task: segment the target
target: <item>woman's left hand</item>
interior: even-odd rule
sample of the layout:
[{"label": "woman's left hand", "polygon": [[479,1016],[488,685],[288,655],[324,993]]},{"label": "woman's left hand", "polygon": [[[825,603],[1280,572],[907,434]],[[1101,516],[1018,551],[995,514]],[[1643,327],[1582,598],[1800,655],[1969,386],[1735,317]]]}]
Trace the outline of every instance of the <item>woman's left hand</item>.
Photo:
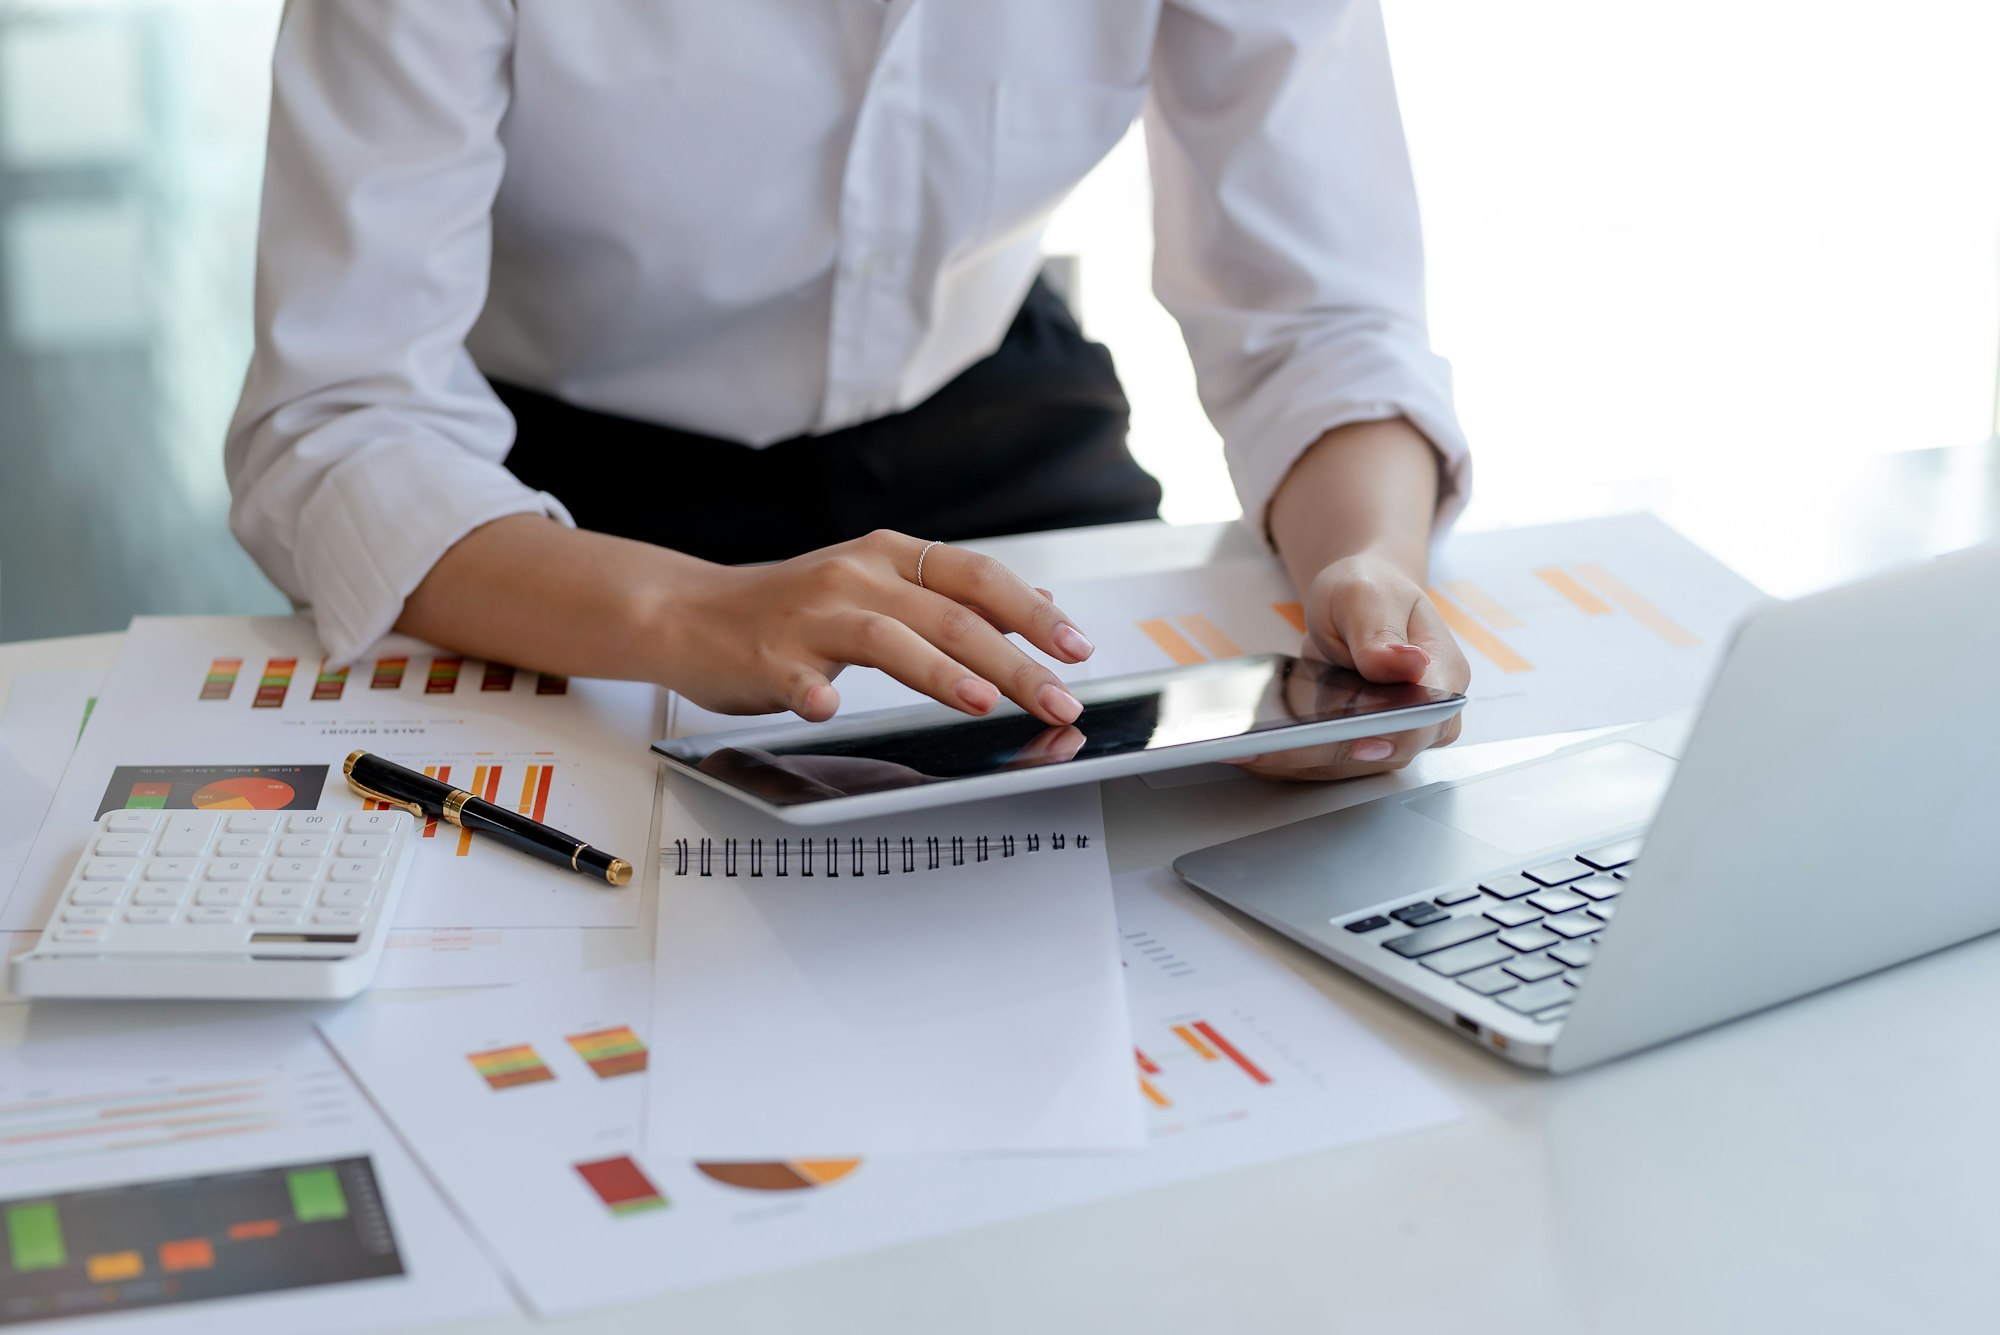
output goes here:
[{"label": "woman's left hand", "polygon": [[[1455,692],[1464,692],[1471,675],[1466,659],[1419,583],[1400,566],[1383,557],[1367,554],[1343,558],[1325,567],[1311,583],[1303,600],[1308,630],[1303,653],[1348,668],[1375,682],[1413,682]],[[1258,756],[1234,763],[1259,776],[1274,780],[1321,781],[1350,778],[1403,768],[1423,749],[1447,744],[1459,737],[1460,721],[1456,715],[1442,724],[1414,731]]]}]

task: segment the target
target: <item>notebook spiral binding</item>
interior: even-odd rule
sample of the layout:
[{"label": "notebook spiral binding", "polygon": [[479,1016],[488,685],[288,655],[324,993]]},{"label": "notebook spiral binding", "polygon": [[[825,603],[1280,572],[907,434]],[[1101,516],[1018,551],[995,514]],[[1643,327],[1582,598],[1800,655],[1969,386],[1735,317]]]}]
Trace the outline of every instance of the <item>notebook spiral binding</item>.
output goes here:
[{"label": "notebook spiral binding", "polygon": [[[966,865],[968,858],[975,864],[1041,852],[1045,845],[1041,834],[1029,833],[1017,839],[1014,834],[961,836],[904,836],[894,842],[887,836],[872,837],[722,838],[678,839],[673,840],[674,876],[827,877],[904,874]],[[1089,835],[1050,833],[1045,843],[1051,851],[1088,848]]]}]

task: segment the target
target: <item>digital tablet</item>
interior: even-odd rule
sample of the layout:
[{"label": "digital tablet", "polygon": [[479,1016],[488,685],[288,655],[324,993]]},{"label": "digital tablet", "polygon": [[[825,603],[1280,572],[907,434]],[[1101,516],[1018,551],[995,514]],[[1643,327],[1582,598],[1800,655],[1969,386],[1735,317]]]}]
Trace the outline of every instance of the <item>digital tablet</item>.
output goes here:
[{"label": "digital tablet", "polygon": [[1074,724],[1050,727],[1006,701],[985,717],[973,717],[937,704],[874,712],[817,723],[774,725],[657,742],[652,747],[674,771],[721,790],[789,824],[818,825],[1417,729],[1444,722],[1464,707],[1464,696],[1414,684],[1377,684],[1327,664],[1276,653],[1065,684],[1085,708]]}]

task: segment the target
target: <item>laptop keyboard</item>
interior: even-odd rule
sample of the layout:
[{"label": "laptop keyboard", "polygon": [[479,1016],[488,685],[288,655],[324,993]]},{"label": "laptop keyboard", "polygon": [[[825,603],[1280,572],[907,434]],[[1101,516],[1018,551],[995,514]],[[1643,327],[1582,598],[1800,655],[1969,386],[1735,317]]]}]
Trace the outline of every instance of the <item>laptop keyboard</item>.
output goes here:
[{"label": "laptop keyboard", "polygon": [[1343,925],[1358,936],[1381,933],[1380,946],[1524,1015],[1549,1023],[1564,1016],[1595,955],[1594,935],[1614,918],[1626,871],[1638,858],[1643,838],[1635,837],[1565,858],[1497,876]]}]

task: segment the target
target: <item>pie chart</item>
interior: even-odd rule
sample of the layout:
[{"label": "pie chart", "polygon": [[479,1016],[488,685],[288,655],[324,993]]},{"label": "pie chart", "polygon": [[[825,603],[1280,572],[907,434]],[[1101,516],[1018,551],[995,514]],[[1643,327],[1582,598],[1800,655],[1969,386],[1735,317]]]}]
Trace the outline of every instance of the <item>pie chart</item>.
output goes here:
[{"label": "pie chart", "polygon": [[752,1191],[793,1191],[828,1186],[848,1175],[861,1165],[861,1159],[836,1159],[832,1160],[697,1162],[694,1166],[704,1175],[722,1184]]},{"label": "pie chart", "polygon": [[278,810],[286,808],[296,799],[296,792],[291,785],[277,779],[251,776],[240,776],[216,780],[201,787],[192,796],[193,807],[202,810]]}]

